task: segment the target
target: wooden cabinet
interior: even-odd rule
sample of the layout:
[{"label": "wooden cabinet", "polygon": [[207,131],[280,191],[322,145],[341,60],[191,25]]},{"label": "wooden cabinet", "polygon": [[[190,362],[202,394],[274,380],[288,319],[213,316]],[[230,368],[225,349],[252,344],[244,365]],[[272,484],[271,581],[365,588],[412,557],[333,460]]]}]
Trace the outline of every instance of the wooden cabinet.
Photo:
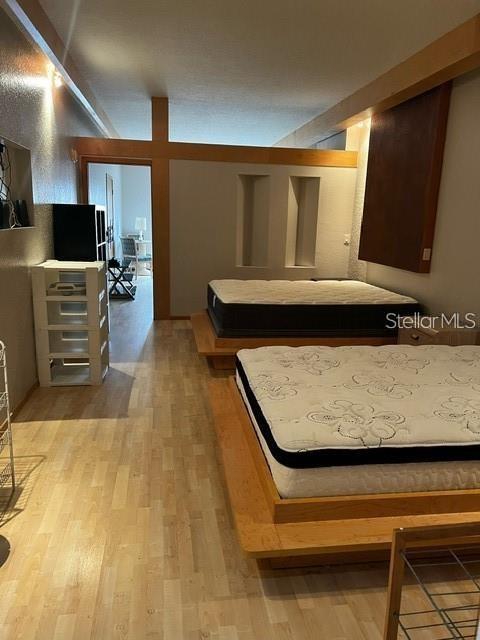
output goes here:
[{"label": "wooden cabinet", "polygon": [[398,334],[398,344],[415,345],[413,346],[441,344],[454,346],[465,345],[475,345],[480,344],[480,330],[476,329],[457,329],[446,327],[435,326],[436,323],[432,322],[435,328],[428,327],[430,318],[424,318],[423,327],[404,328],[400,328]]},{"label": "wooden cabinet", "polygon": [[431,257],[442,165],[451,86],[447,83],[372,117],[364,210],[361,233],[359,256],[362,260],[416,272],[429,272]]}]

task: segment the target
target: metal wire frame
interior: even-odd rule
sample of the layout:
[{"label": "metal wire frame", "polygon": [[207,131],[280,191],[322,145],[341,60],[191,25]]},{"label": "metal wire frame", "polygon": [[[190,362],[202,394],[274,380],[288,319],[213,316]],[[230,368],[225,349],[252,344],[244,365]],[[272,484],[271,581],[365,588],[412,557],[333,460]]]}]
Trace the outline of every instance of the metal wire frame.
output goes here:
[{"label": "metal wire frame", "polygon": [[9,458],[5,465],[0,468],[0,487],[10,481],[11,485],[11,493],[13,494],[16,485],[15,480],[15,471],[11,422],[11,413],[9,399],[6,347],[2,341],[0,341],[0,367],[3,371],[3,377],[0,371],[0,386],[3,378],[3,388],[0,393],[0,410],[5,413],[0,418],[0,454],[8,445],[9,453]]},{"label": "metal wire frame", "polygon": [[[443,556],[437,560],[422,561],[414,559],[419,552],[402,552],[405,565],[410,571],[432,608],[427,610],[404,613],[399,614],[399,627],[407,640],[418,640],[432,638],[431,634],[434,630],[447,634],[435,636],[435,640],[476,640],[480,611],[480,574],[473,573],[468,566],[475,564],[480,565],[480,552],[479,548],[458,550],[458,549],[442,549]],[[428,567],[437,569],[448,567],[459,569],[462,576],[462,582],[468,581],[470,588],[434,592],[421,574],[421,570]],[[453,597],[459,599],[475,598],[475,603],[470,602],[458,605],[444,606],[437,601],[441,599],[447,600]],[[429,616],[435,620],[430,621],[421,624],[411,620],[416,616]],[[421,555],[425,556],[428,552],[422,550]],[[462,617],[457,614],[468,614],[468,617]],[[476,556],[470,555],[474,551]]]},{"label": "metal wire frame", "polygon": [[1,454],[5,447],[9,445],[10,443],[11,438],[10,437],[10,433],[8,429],[4,429],[6,430],[0,435],[0,454]]}]

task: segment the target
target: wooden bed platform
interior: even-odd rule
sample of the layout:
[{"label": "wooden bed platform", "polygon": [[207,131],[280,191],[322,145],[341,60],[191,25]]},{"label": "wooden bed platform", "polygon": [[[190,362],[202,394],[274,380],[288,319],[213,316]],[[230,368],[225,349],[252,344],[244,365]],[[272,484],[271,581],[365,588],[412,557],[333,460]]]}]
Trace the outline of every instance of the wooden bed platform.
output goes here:
[{"label": "wooden bed platform", "polygon": [[394,529],[405,527],[463,523],[480,521],[480,490],[328,497],[285,500],[279,497],[267,464],[234,378],[209,380],[209,391],[222,462],[235,525],[241,547],[250,557],[272,559],[271,567],[308,564],[307,556],[315,556],[315,563],[344,562],[381,558],[390,548]]},{"label": "wooden bed platform", "polygon": [[396,343],[396,338],[382,337],[264,337],[254,338],[250,337],[220,338],[217,335],[206,310],[190,316],[198,353],[206,357],[214,369],[235,370],[235,355],[240,349],[256,348],[266,346],[309,346],[313,345],[334,346],[365,345],[378,346]]}]

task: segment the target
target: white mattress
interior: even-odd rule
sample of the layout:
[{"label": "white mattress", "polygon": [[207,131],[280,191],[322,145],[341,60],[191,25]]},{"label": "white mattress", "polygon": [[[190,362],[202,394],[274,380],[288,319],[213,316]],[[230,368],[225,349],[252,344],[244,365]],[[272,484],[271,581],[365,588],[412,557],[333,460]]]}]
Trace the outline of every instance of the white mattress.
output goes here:
[{"label": "white mattress", "polygon": [[254,304],[336,305],[343,304],[403,304],[418,303],[414,298],[402,295],[359,281],[347,280],[343,281],[335,280],[325,280],[316,282],[304,280],[298,281],[272,280],[212,280],[209,284],[214,293],[223,303]]},{"label": "white mattress", "polygon": [[[416,347],[394,345],[382,347],[267,347],[239,352],[239,358],[248,380],[278,446],[288,453],[323,449],[359,450],[385,447],[442,446],[480,444],[480,347],[420,346]],[[480,461],[421,462],[293,468],[280,464],[271,453],[258,425],[237,371],[237,380],[280,495],[285,498],[456,489],[480,487]]]}]

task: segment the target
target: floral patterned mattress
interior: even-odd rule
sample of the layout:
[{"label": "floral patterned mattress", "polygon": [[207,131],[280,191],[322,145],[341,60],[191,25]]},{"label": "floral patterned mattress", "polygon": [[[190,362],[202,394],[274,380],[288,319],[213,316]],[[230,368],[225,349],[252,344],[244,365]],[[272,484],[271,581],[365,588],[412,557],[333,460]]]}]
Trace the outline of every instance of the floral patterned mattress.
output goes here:
[{"label": "floral patterned mattress", "polygon": [[[237,361],[237,381],[281,495],[288,497],[391,491],[429,490],[480,486],[480,395],[480,347],[420,346],[393,345],[382,347],[269,347],[239,351]],[[311,481],[319,470],[324,470],[322,485]]]}]

